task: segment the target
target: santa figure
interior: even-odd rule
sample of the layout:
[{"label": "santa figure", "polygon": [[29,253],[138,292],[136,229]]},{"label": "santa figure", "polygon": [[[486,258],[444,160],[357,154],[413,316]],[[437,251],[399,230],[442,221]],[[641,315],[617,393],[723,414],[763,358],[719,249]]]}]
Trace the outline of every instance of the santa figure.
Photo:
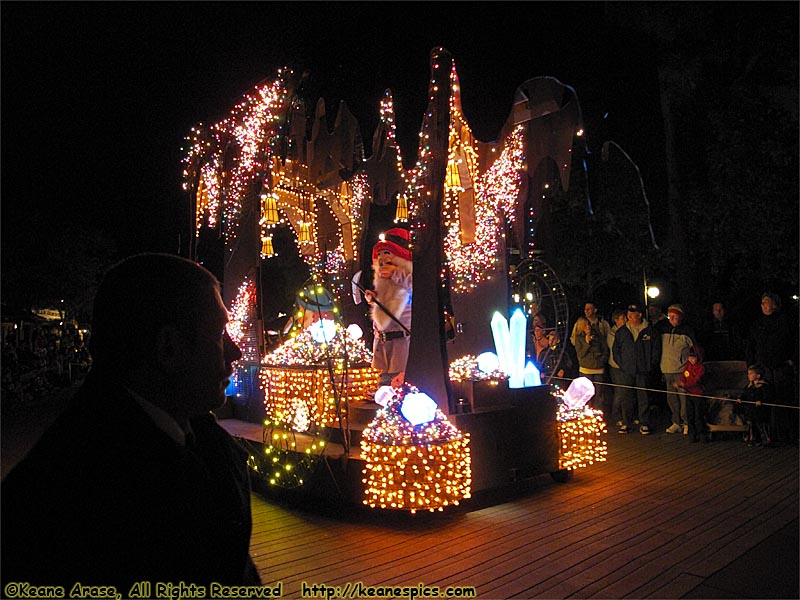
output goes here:
[{"label": "santa figure", "polygon": [[374,335],[372,367],[380,371],[379,384],[399,387],[403,384],[410,343],[410,338],[412,291],[412,255],[409,249],[410,232],[400,228],[392,228],[382,234],[372,250],[373,284],[374,290],[366,290],[364,296],[371,307]]}]

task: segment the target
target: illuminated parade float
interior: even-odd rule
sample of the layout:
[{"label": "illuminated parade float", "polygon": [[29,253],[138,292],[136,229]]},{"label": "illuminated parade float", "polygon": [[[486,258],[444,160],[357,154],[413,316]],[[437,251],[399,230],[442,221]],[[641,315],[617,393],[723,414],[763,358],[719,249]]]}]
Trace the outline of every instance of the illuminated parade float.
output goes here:
[{"label": "illuminated parade float", "polygon": [[[546,473],[563,482],[574,470],[605,459],[603,414],[585,407],[594,390],[585,378],[556,385],[529,361],[531,324],[546,323],[548,330],[567,340],[567,301],[556,274],[540,259],[533,239],[538,215],[552,188],[568,188],[573,146],[583,143],[580,110],[573,90],[550,77],[531,79],[517,89],[513,108],[496,142],[478,142],[462,114],[460,84],[453,59],[444,48],[432,50],[428,106],[422,121],[415,165],[406,170],[396,140],[392,95],[388,90],[379,105],[380,122],[373,136],[371,155],[366,159],[357,122],[343,102],[331,128],[320,98],[312,114],[300,79],[287,69],[246,95],[222,122],[192,128],[184,164],[184,188],[193,201],[195,231],[185,252],[211,269],[223,282],[223,296],[231,311],[230,335],[242,348],[221,422],[250,446],[252,468],[264,483],[277,489],[341,495],[372,508],[434,512],[522,478]],[[369,293],[380,250],[410,258],[409,328]],[[404,338],[408,354],[404,370],[389,382],[374,355],[376,336],[382,342]],[[377,325],[379,308],[403,328],[390,331]],[[283,289],[289,289],[291,309],[281,304]]]}]

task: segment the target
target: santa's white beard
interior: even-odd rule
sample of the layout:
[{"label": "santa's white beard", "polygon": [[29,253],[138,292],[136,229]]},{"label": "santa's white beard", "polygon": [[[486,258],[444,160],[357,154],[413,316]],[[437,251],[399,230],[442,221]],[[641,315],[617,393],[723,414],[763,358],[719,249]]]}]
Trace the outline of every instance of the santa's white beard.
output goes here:
[{"label": "santa's white beard", "polygon": [[[377,300],[396,318],[402,322],[403,314],[411,294],[411,286],[412,274],[401,269],[395,269],[390,278],[383,278],[376,275],[373,281],[374,288],[377,295]],[[380,331],[385,331],[394,325],[393,330],[399,328],[393,319],[374,303],[371,310],[372,319]],[[409,326],[410,322],[403,325]]]}]

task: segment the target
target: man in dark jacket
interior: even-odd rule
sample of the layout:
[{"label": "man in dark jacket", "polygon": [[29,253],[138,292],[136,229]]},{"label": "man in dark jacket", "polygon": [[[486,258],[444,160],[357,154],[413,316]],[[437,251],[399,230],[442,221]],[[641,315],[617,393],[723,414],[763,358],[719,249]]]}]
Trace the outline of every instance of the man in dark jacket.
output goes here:
[{"label": "man in dark jacket", "polygon": [[[627,323],[616,331],[613,349],[615,359],[623,373],[633,380],[636,387],[640,433],[646,436],[652,432],[650,421],[650,404],[647,390],[651,385],[653,373],[657,370],[661,357],[662,347],[660,337],[653,326],[644,321],[642,307],[637,304],[630,304],[627,310]],[[633,418],[633,408],[629,403],[627,409],[623,406],[623,425],[630,428]]]},{"label": "man in dark jacket", "polygon": [[[92,337],[93,368],[73,401],[22,462],[13,469],[2,483],[2,589],[13,583],[64,587],[67,598],[77,585],[114,586],[121,597],[152,595],[156,582],[202,586],[215,582],[228,585],[259,584],[259,577],[249,556],[251,525],[249,480],[245,453],[217,423],[211,411],[223,405],[233,362],[242,355],[225,330],[228,317],[215,276],[195,263],[172,255],[146,254],[126,259],[107,272],[95,298]],[[135,587],[139,581],[152,583],[150,590]]]},{"label": "man in dark jacket", "polygon": [[[748,364],[760,364],[764,370],[764,378],[772,383],[775,394],[775,402],[779,404],[797,406],[796,386],[797,382],[796,366],[792,359],[797,347],[795,329],[781,310],[780,296],[773,293],[763,293],[761,299],[761,315],[751,324],[746,356]],[[798,436],[797,419],[798,411],[794,409],[772,409],[771,420],[777,438],[796,442]]]},{"label": "man in dark jacket", "polygon": [[704,323],[700,333],[700,342],[704,352],[705,360],[714,361],[742,360],[744,358],[742,338],[737,327],[727,318],[725,305],[719,301],[712,304],[711,318]]}]

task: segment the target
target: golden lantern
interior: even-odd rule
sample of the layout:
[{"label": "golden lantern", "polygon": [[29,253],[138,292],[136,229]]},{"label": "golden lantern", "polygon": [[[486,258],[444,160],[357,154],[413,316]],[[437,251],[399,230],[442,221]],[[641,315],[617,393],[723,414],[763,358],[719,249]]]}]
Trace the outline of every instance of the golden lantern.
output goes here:
[{"label": "golden lantern", "polygon": [[298,237],[298,242],[301,244],[307,244],[311,243],[310,224],[306,221],[300,221],[300,227]]},{"label": "golden lantern", "polygon": [[445,184],[449,188],[461,188],[461,181],[459,172],[458,167],[454,160],[448,161]]},{"label": "golden lantern", "polygon": [[271,194],[261,196],[262,204],[262,223],[268,226],[274,225],[278,223],[279,219],[277,207],[277,202],[275,196]]},{"label": "golden lantern", "polygon": [[263,236],[261,239],[262,243],[261,254],[262,257],[266,258],[274,256],[275,254],[273,246],[272,236],[270,235],[268,236]]},{"label": "golden lantern", "polygon": [[400,195],[397,200],[396,214],[394,220],[397,224],[397,222],[408,222],[408,205],[406,197],[404,195]]}]

